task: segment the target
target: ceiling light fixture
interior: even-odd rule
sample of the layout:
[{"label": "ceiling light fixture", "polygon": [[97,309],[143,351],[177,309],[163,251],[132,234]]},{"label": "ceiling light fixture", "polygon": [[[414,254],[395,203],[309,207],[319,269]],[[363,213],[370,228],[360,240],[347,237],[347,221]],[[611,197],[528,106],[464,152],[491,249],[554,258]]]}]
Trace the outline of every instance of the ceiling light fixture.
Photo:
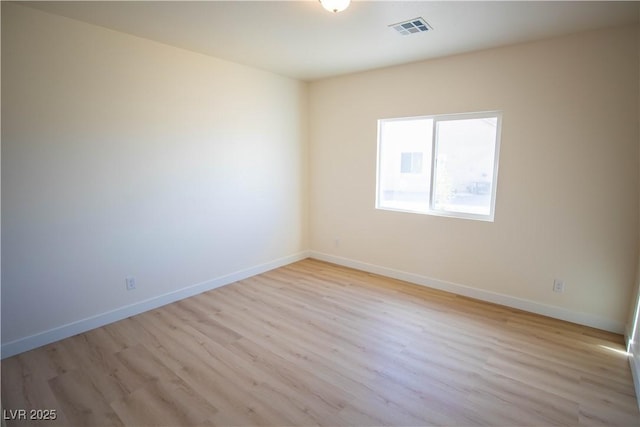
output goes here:
[{"label": "ceiling light fixture", "polygon": [[319,0],[322,6],[327,10],[331,12],[337,13],[342,11],[346,9],[349,5],[351,0]]}]

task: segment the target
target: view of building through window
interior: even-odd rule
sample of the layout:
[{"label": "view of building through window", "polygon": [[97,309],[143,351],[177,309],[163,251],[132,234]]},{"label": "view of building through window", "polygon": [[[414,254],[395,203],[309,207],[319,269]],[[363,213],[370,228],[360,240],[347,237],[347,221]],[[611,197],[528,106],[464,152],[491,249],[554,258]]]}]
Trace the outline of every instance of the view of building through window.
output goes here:
[{"label": "view of building through window", "polygon": [[379,120],[378,160],[378,185],[377,208],[478,219],[493,220],[500,126],[500,115],[496,113],[472,113],[451,115]]}]

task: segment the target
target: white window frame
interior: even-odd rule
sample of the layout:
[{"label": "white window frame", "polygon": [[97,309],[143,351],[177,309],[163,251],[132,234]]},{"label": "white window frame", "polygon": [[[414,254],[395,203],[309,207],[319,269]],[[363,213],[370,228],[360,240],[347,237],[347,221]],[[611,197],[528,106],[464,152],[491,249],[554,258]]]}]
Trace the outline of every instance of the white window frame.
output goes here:
[{"label": "white window frame", "polygon": [[[447,217],[465,219],[494,222],[498,179],[499,159],[501,135],[502,111],[485,111],[479,112],[432,115],[382,119],[378,120],[377,160],[376,175],[376,209]],[[494,161],[490,208],[489,214],[479,214],[444,210],[435,208],[434,195],[435,180],[437,164],[437,145],[438,141],[437,130],[437,123],[444,121],[479,119],[484,118],[496,118],[496,135],[494,157]],[[413,210],[381,206],[380,199],[381,149],[381,127],[384,122],[417,120],[415,119],[428,119],[432,120],[431,160],[429,197],[427,210]]]}]

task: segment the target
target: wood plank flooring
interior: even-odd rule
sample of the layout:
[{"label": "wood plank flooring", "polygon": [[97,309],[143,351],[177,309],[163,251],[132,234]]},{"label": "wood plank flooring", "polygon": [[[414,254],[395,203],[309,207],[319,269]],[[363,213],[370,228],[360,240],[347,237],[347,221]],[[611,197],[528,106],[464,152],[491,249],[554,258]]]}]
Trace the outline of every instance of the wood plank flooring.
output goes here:
[{"label": "wood plank flooring", "polygon": [[454,295],[313,260],[304,260],[2,361],[2,400],[4,411],[20,409],[56,409],[55,421],[28,421],[6,420],[7,425],[74,426],[273,426],[476,425],[509,426],[640,425],[640,420],[629,367],[621,336]]}]

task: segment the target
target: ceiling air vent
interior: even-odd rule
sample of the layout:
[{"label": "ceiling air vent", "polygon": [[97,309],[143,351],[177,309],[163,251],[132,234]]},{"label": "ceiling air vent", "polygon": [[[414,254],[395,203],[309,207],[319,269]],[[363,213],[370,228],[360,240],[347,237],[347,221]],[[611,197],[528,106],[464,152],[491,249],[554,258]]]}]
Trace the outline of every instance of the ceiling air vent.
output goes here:
[{"label": "ceiling air vent", "polygon": [[394,24],[388,25],[402,35],[409,35],[415,33],[426,32],[433,29],[423,18],[419,17],[413,19]]}]

